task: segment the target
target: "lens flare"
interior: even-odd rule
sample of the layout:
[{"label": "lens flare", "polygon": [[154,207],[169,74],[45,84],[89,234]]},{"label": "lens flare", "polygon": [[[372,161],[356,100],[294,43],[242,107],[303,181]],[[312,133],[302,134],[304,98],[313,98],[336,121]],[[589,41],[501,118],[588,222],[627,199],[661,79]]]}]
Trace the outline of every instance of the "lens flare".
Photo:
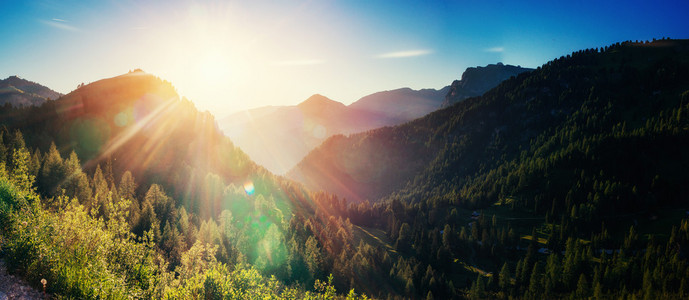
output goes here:
[{"label": "lens flare", "polygon": [[247,194],[248,195],[252,195],[254,192],[254,186],[252,182],[250,181],[249,181],[244,184],[244,189]]},{"label": "lens flare", "polygon": [[117,114],[114,119],[115,124],[119,127],[123,127],[127,125],[129,120],[129,118],[128,114],[124,111]]},{"label": "lens flare", "polygon": [[107,123],[103,121],[97,116],[85,116],[78,119],[71,123],[70,128],[70,135],[73,141],[77,141],[76,150],[82,155],[86,157],[90,157],[100,151],[101,147],[103,147],[110,137],[110,129]]}]

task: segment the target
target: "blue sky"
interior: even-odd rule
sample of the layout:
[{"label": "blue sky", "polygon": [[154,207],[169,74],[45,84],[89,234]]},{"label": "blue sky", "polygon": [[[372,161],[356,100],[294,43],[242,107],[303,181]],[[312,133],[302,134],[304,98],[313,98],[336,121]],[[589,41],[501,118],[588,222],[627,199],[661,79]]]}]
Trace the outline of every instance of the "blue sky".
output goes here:
[{"label": "blue sky", "polygon": [[536,67],[554,58],[585,48],[599,47],[626,40],[647,40],[664,37],[689,38],[689,1],[345,1],[56,1],[24,1],[2,0],[0,4],[0,78],[16,75],[42,84],[66,94],[78,85],[121,74],[138,67],[173,83],[181,94],[220,117],[238,110],[267,105],[295,105],[316,92],[347,104],[373,92],[404,87],[419,88],[440,88],[459,78],[465,68],[499,62],[530,67]]}]

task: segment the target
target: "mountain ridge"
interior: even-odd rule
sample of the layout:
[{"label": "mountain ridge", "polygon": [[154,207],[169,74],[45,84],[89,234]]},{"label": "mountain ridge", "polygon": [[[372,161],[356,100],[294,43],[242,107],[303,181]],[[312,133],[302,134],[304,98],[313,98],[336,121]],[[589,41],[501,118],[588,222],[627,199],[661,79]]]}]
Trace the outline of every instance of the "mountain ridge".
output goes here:
[{"label": "mountain ridge", "polygon": [[[298,104],[291,106],[268,106],[235,113],[219,121],[221,129],[257,162],[277,174],[283,174],[295,165],[302,157],[328,137],[337,134],[350,134],[384,126],[408,121],[437,108],[442,101],[442,97],[436,93],[436,99],[411,107],[410,102],[427,100],[422,97],[413,95],[420,93],[429,93],[432,89],[417,91],[410,88],[380,92],[375,94],[387,94],[400,90],[412,95],[401,100],[412,100],[395,107],[397,111],[411,110],[411,113],[403,114],[397,112],[389,113],[384,109],[369,109],[370,103],[360,102],[348,106],[319,94],[315,94]],[[363,100],[377,100],[370,97]]]},{"label": "mountain ridge", "polygon": [[346,106],[341,103],[318,94],[312,96],[295,106],[277,106],[270,108],[260,108],[237,113],[220,120],[220,125],[224,132],[257,162],[277,174],[284,174],[292,168],[305,156],[328,137],[338,134],[352,134],[386,126],[402,124],[423,116],[440,108],[451,98],[453,102],[458,102],[469,96],[479,96],[492,87],[514,75],[531,70],[515,66],[495,64],[484,67],[468,68],[462,75],[463,80],[455,80],[452,85],[438,89],[425,89],[415,90],[408,87],[378,92],[365,96]]},{"label": "mountain ridge", "polygon": [[40,105],[46,101],[55,100],[63,95],[54,91],[49,88],[34,82],[13,75],[0,81],[0,105],[3,105],[7,103],[14,106],[36,106]]},{"label": "mountain ridge", "polygon": [[[490,158],[504,156],[508,153],[519,157],[520,150],[529,147],[529,142],[569,117],[579,109],[581,99],[594,97],[583,92],[591,90],[591,84],[580,79],[585,78],[590,81],[597,77],[600,82],[621,94],[630,94],[625,90],[620,90],[620,82],[631,82],[632,78],[621,76],[618,65],[633,58],[639,61],[647,52],[649,56],[642,64],[625,66],[631,71],[640,68],[653,68],[652,63],[661,64],[666,57],[684,60],[686,41],[658,41],[651,44],[619,44],[608,47],[600,55],[598,49],[583,50],[551,62],[532,72],[524,73],[504,82],[480,97],[469,98],[456,105],[448,107],[406,124],[343,137],[330,138],[304,158],[287,176],[303,183],[311,189],[329,191],[354,202],[369,200],[402,198],[413,202],[431,194],[446,197],[460,197],[470,192],[458,189],[476,172],[491,167],[495,162]],[[630,86],[641,85],[637,89],[645,88],[639,94],[655,98],[661,90],[647,90],[649,85],[635,82]],[[553,65],[583,63],[578,68],[568,71],[557,69]],[[553,79],[544,73],[559,70],[561,79]],[[481,201],[482,197],[495,200],[496,194],[486,193],[472,201]],[[595,90],[599,97],[612,97],[601,90]],[[625,106],[639,115],[644,112]],[[657,79],[652,79],[653,84],[660,85]],[[358,170],[350,166],[361,166]],[[600,60],[598,66],[592,63]],[[348,189],[339,188],[344,184]]]},{"label": "mountain ridge", "polygon": [[480,66],[467,68],[462,75],[460,80],[453,81],[445,98],[442,104],[442,108],[448,107],[465,99],[472,97],[480,96],[490,89],[496,86],[501,82],[513,76],[519,75],[524,72],[529,72],[535,69],[523,68],[520,66],[507,65],[500,63],[494,64],[490,64],[484,67]]}]

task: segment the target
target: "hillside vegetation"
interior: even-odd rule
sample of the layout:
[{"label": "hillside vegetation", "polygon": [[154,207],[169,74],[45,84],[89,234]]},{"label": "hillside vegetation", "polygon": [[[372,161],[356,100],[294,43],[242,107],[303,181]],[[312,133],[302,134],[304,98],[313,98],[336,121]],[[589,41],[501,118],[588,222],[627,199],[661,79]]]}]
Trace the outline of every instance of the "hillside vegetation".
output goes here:
[{"label": "hillside vegetation", "polygon": [[346,137],[333,137],[307,156],[297,168],[307,186],[336,193],[362,203],[350,206],[347,214],[354,224],[385,230],[408,265],[395,265],[391,272],[422,297],[435,277],[434,295],[448,295],[458,286],[466,287],[470,296],[545,298],[573,297],[617,297],[659,295],[670,298],[686,294],[686,239],[686,218],[689,156],[683,150],[689,144],[689,42],[683,39],[636,43],[626,42],[599,49],[582,50],[552,61],[534,71],[508,80],[481,97],[469,99],[401,126],[380,129]]}]

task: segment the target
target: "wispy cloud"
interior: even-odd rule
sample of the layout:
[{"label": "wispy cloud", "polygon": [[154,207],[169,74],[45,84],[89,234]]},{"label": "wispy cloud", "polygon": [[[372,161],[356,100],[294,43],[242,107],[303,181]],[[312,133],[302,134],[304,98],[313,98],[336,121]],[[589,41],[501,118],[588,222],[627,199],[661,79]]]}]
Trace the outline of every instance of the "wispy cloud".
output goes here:
[{"label": "wispy cloud", "polygon": [[46,25],[59,29],[69,31],[80,31],[80,29],[74,26],[68,25],[69,21],[62,19],[56,18],[54,18],[50,20],[42,20],[38,21]]},{"label": "wispy cloud", "polygon": [[427,55],[433,53],[433,51],[428,49],[421,49],[417,50],[414,50],[400,51],[384,53],[376,56],[378,58],[403,58],[420,56]]},{"label": "wispy cloud", "polygon": [[504,52],[504,47],[494,47],[490,48],[484,49],[485,52],[490,52],[497,53]]},{"label": "wispy cloud", "polygon": [[325,63],[325,60],[321,59],[303,59],[301,60],[293,60],[279,61],[274,63],[275,65],[284,66],[301,66],[316,65]]}]

